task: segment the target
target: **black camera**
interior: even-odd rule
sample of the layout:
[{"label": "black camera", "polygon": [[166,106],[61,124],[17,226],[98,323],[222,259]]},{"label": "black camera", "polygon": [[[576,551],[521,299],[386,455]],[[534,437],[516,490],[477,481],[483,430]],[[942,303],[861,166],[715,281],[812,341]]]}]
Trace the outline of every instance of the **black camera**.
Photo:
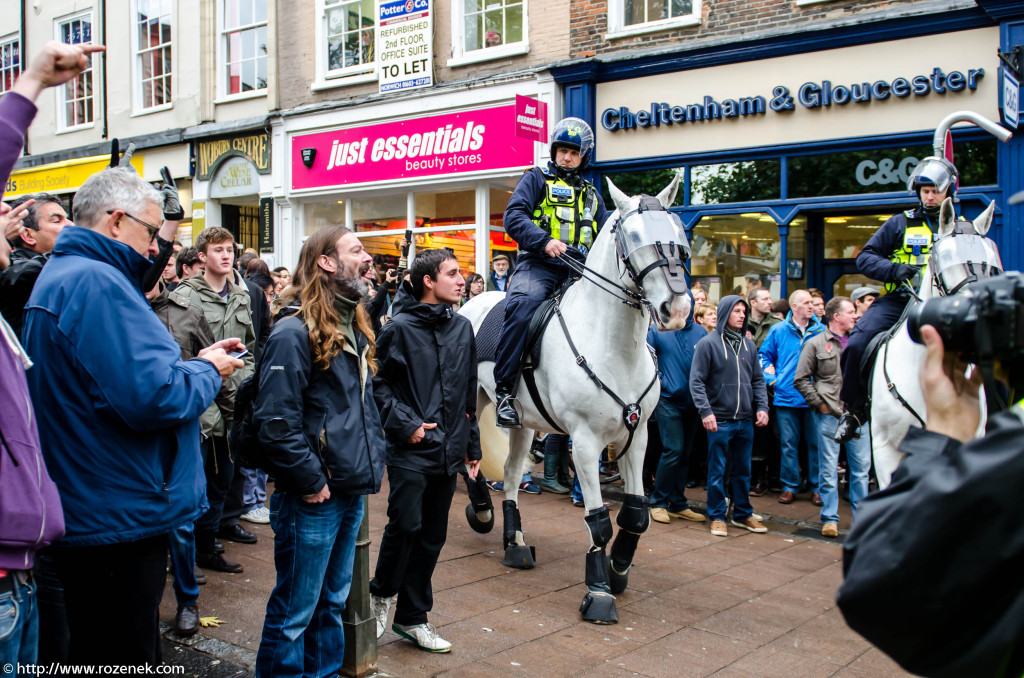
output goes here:
[{"label": "black camera", "polygon": [[998,361],[1008,373],[1011,385],[1019,384],[1024,373],[1024,276],[1019,272],[1014,271],[969,285],[959,294],[927,300],[910,311],[907,323],[911,339],[922,344],[920,329],[925,325],[934,326],[942,338],[945,351],[957,353],[966,361],[982,364]]}]

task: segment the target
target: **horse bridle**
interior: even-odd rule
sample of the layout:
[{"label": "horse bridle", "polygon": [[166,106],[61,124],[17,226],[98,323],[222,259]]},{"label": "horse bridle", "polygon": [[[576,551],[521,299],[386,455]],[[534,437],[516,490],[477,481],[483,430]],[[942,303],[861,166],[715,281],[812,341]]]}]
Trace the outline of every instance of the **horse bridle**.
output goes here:
[{"label": "horse bridle", "polygon": [[[579,275],[586,278],[600,289],[614,296],[630,307],[640,310],[646,309],[653,319],[657,317],[652,305],[645,295],[643,283],[647,275],[658,267],[664,271],[670,290],[675,294],[683,294],[686,290],[686,282],[683,273],[689,273],[684,264],[689,257],[681,243],[671,241],[666,244],[660,241],[644,244],[628,252],[621,224],[633,216],[646,211],[667,211],[657,198],[641,196],[640,203],[636,209],[618,217],[611,230],[616,236],[616,249],[619,261],[624,263],[627,274],[636,287],[636,291],[606,277],[571,257],[559,255],[560,259]],[[628,451],[642,416],[640,404],[658,381],[657,358],[651,353],[655,366],[654,377],[634,403],[627,403],[604,383],[576,347],[560,309],[560,305],[556,303],[555,312],[576,362],[599,389],[603,391],[622,407],[623,422],[628,432],[627,442],[616,458],[621,459]],[[639,272],[631,262],[631,255],[647,247],[654,247],[659,258]],[[539,399],[534,396],[543,417],[557,430],[561,430],[548,415]]]}]

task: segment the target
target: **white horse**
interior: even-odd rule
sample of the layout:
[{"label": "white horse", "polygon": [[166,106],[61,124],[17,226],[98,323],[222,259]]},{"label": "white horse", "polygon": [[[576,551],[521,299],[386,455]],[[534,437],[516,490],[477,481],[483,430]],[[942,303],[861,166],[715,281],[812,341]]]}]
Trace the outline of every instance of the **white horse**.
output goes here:
[{"label": "white horse", "polygon": [[[639,535],[649,526],[649,513],[640,476],[647,443],[647,423],[660,397],[655,363],[646,344],[650,309],[660,329],[679,329],[691,309],[684,270],[690,251],[681,222],[666,209],[673,203],[678,186],[678,177],[654,199],[646,196],[628,197],[607,181],[616,208],[600,231],[587,258],[585,275],[565,292],[559,304],[565,328],[557,316],[550,321],[539,340],[543,358],[533,371],[543,410],[539,409],[522,382],[517,390],[524,428],[509,431],[509,454],[504,467],[503,535],[506,565],[526,569],[534,566],[532,550],[526,543],[517,506],[518,485],[535,431],[558,433],[541,412],[546,411],[556,425],[572,437],[575,466],[582,489],[591,544],[586,561],[587,592],[580,609],[584,620],[596,623],[617,623],[614,594],[624,591]],[[616,519],[620,528],[608,558],[605,549],[613,534],[608,508],[603,505],[599,479],[600,454],[611,443],[619,454],[619,469],[624,480],[626,497]],[[461,309],[478,333],[488,313],[504,296],[498,292],[477,296]],[[479,364],[478,413],[495,400],[493,361]],[[587,375],[586,364],[605,388]],[[635,411],[617,401],[638,406]]]},{"label": "white horse", "polygon": [[[925,355],[925,347],[913,341],[904,319],[891,339],[879,349],[872,371],[870,432],[873,455],[879,487],[883,489],[889,484],[892,474],[903,456],[897,448],[911,426],[921,426],[918,416],[927,422],[927,411],[919,379],[919,371]],[[950,292],[955,293],[960,282],[944,280],[947,273],[939,262],[940,252],[948,256],[952,248],[962,243],[960,256],[953,254],[953,259],[960,259],[964,267],[956,269],[961,273],[970,270],[980,278],[1002,273],[1002,266],[995,244],[985,236],[991,225],[994,208],[994,202],[974,221],[957,221],[951,200],[947,198],[941,206],[938,237],[931,249],[928,262],[922,273],[922,283],[918,295],[922,301]],[[981,431],[985,423],[985,400],[981,397]],[[897,395],[907,403],[901,403]]]}]

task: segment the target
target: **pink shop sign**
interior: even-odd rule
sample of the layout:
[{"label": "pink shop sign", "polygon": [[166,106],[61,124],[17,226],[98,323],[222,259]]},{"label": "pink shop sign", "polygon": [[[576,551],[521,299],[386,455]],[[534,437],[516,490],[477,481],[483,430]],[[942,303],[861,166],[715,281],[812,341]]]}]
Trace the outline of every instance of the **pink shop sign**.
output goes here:
[{"label": "pink shop sign", "polygon": [[[510,105],[500,107],[296,136],[292,140],[292,189],[296,190],[503,169],[522,169],[533,164],[534,141],[515,136],[516,106]],[[308,163],[311,148],[316,150],[309,168],[304,162],[304,152]]]}]

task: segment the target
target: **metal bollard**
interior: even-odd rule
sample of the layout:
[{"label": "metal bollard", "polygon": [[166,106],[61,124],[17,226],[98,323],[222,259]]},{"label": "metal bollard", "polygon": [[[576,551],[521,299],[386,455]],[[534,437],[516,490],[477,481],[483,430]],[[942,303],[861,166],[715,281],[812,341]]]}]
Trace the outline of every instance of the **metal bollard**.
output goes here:
[{"label": "metal bollard", "polygon": [[376,622],[370,611],[370,595],[368,586],[370,579],[369,554],[369,516],[368,497],[363,496],[364,509],[363,518],[357,537],[351,589],[342,615],[345,641],[344,658],[340,675],[350,678],[359,678],[375,675],[377,668],[377,651]]}]

